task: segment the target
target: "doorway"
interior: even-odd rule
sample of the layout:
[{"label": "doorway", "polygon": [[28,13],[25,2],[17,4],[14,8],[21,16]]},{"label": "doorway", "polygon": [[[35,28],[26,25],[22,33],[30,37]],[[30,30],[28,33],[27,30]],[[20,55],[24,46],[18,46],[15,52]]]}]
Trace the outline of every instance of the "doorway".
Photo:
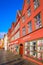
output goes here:
[{"label": "doorway", "polygon": [[23,55],[23,44],[20,44],[19,53],[22,57]]}]

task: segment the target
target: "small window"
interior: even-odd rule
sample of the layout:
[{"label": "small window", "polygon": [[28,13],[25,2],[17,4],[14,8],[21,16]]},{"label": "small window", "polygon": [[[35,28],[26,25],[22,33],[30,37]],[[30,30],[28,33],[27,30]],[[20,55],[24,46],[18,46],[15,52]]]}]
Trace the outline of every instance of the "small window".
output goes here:
[{"label": "small window", "polygon": [[31,9],[29,7],[27,11],[28,16],[32,15],[31,14]]},{"label": "small window", "polygon": [[26,28],[24,26],[22,29],[22,34],[23,36],[26,35]]},{"label": "small window", "polygon": [[30,4],[30,0],[27,0],[27,3]]},{"label": "small window", "polygon": [[28,31],[29,33],[32,32],[32,25],[31,20],[28,24]]},{"label": "small window", "polygon": [[39,1],[40,0],[33,0],[34,2],[34,9],[38,8],[40,4]]},{"label": "small window", "polygon": [[40,14],[40,12],[35,18],[35,25],[36,29],[40,29],[38,28],[42,27],[41,19]]},{"label": "small window", "polygon": [[22,16],[22,20],[24,23],[25,20],[25,16]]}]

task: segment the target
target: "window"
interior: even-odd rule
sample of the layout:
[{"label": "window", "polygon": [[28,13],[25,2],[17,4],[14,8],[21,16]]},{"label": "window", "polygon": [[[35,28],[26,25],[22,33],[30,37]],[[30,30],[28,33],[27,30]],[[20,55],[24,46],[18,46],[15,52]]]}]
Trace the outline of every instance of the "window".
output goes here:
[{"label": "window", "polygon": [[15,39],[21,38],[20,37],[20,31],[18,31],[15,35]]},{"label": "window", "polygon": [[20,23],[18,23],[15,28],[14,31],[16,32],[20,27]]},{"label": "window", "polygon": [[32,15],[31,14],[31,10],[30,7],[27,11],[28,16]]},{"label": "window", "polygon": [[37,51],[37,57],[39,60],[43,60],[43,39],[39,40],[37,42],[37,49],[38,53]]},{"label": "window", "polygon": [[30,57],[31,55],[35,57],[36,57],[36,51],[35,53],[36,49],[36,41],[32,41],[34,42],[30,42]]},{"label": "window", "polygon": [[34,9],[38,8],[39,4],[39,0],[34,0]]},{"label": "window", "polygon": [[15,28],[12,33],[12,36],[15,32]]},{"label": "window", "polygon": [[27,0],[27,3],[30,4],[30,0]]},{"label": "window", "polygon": [[14,35],[11,39],[11,41],[15,40],[15,36]]},{"label": "window", "polygon": [[22,16],[22,20],[24,23],[25,20],[25,16]]},{"label": "window", "polygon": [[32,25],[31,20],[28,24],[28,31],[29,33],[32,32]]},{"label": "window", "polygon": [[24,27],[23,26],[22,31],[23,36],[26,35],[26,28]]},{"label": "window", "polygon": [[40,12],[35,18],[35,24],[37,30],[39,28],[42,27],[41,19],[40,14]]},{"label": "window", "polygon": [[39,39],[41,40],[36,40],[29,42],[25,42],[24,47],[24,54],[29,57],[29,56],[32,57],[39,59],[37,60],[42,60],[43,62],[43,39]]},{"label": "window", "polygon": [[30,43],[29,42],[25,42],[25,47],[24,45],[25,50],[24,54],[28,56],[29,54],[30,49],[29,46],[30,48]]}]

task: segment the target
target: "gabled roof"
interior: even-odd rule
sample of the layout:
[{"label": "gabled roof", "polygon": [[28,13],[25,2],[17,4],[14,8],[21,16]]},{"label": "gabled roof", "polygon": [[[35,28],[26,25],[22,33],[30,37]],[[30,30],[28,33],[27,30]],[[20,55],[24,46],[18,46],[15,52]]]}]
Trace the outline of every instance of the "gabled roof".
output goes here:
[{"label": "gabled roof", "polygon": [[21,16],[21,11],[19,10],[17,10],[16,18],[20,18]]}]

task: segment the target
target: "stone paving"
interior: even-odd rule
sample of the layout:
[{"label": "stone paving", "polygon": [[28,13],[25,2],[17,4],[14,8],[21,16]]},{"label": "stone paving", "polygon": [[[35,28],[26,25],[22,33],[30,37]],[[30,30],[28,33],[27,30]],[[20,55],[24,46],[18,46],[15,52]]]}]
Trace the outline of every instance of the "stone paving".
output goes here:
[{"label": "stone paving", "polygon": [[0,50],[0,65],[38,65],[30,61],[25,60],[19,55],[15,55],[11,52],[9,51],[5,51],[1,49]]}]

